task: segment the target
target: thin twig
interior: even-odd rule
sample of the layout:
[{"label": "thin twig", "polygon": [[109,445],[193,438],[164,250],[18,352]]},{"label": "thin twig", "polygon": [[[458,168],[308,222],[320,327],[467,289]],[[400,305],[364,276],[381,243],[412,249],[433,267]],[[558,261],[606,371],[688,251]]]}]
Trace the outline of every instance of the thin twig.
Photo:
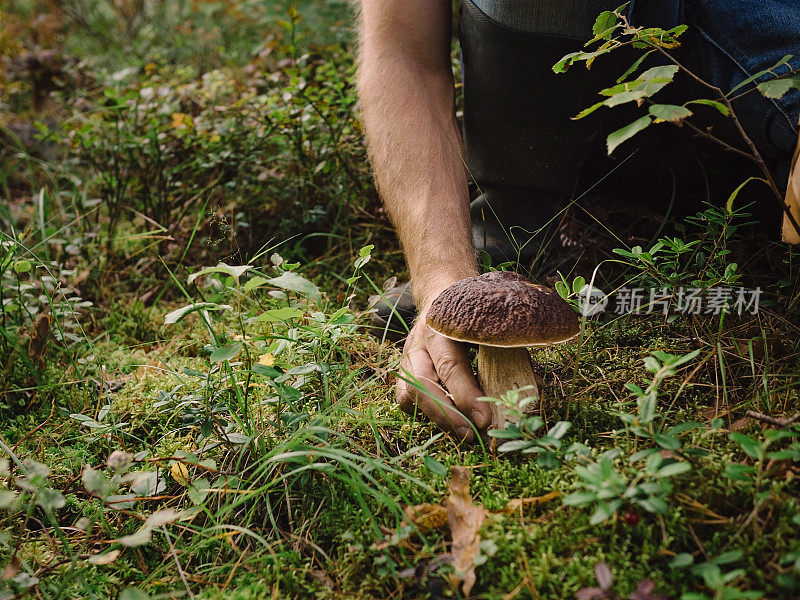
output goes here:
[{"label": "thin twig", "polygon": [[800,412],[790,417],[775,417],[751,410],[747,410],[746,413],[747,416],[762,422],[778,427],[787,427],[799,421],[800,421]]},{"label": "thin twig", "polygon": [[177,554],[169,536],[169,534],[165,526],[162,525],[162,530],[169,545],[170,549],[170,553],[173,557],[175,563],[177,567],[178,572],[190,599],[194,600],[194,595],[191,590],[189,586],[183,570],[178,559]]}]

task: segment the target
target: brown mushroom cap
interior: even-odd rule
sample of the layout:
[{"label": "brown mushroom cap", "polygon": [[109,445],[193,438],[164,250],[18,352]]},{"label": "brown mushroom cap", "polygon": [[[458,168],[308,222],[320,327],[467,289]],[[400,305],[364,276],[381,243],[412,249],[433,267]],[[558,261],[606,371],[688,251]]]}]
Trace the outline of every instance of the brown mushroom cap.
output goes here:
[{"label": "brown mushroom cap", "polygon": [[520,275],[510,272],[490,272],[479,276],[463,279],[445,290],[434,300],[427,314],[427,325],[439,334],[455,340],[491,346],[506,347],[548,345],[569,340],[580,331],[578,314],[552,289],[532,283]]}]

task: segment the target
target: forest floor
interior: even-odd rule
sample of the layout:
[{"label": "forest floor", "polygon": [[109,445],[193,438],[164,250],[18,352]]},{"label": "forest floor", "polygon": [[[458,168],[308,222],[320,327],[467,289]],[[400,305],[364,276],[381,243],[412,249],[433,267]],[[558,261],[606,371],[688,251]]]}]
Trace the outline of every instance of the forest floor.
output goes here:
[{"label": "forest floor", "polygon": [[[621,161],[565,206],[550,231],[565,247],[542,257],[528,275],[558,288],[572,303],[587,279],[607,291],[699,289],[706,303],[721,290],[732,298],[730,311],[652,310],[612,310],[583,321],[579,341],[531,353],[543,381],[543,412],[503,435],[499,453],[483,442],[467,446],[395,406],[393,389],[401,348],[368,334],[369,302],[405,276],[401,252],[369,175],[353,85],[353,22],[346,2],[235,2],[135,1],[51,2],[31,0],[0,8],[0,241],[0,598],[380,598],[633,598],[787,598],[800,596],[800,426],[789,418],[800,410],[800,254],[770,239],[742,199],[729,211],[725,200],[741,180],[676,189],[666,168],[636,185],[629,183],[641,163]],[[761,289],[758,312],[732,303]],[[445,505],[465,518],[468,529],[448,523]],[[675,194],[693,198],[694,208],[678,211]],[[450,544],[454,534],[472,540],[467,552]]]}]

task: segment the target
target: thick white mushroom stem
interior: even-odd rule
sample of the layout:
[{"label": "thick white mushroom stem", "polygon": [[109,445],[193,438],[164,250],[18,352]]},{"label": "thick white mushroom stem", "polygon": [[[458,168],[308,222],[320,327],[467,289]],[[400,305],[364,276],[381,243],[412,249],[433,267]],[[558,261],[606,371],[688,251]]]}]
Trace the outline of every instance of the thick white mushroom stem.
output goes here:
[{"label": "thick white mushroom stem", "polygon": [[[480,345],[478,349],[477,364],[478,381],[485,395],[489,397],[500,398],[510,390],[517,389],[527,386],[533,387],[521,393],[519,400],[531,397],[538,398],[526,407],[525,412],[532,412],[538,408],[540,395],[537,379],[532,367],[528,350],[523,347],[513,347],[509,348]],[[521,416],[512,412],[505,404],[492,402],[492,422],[491,429],[501,429],[512,423],[518,424]]]}]

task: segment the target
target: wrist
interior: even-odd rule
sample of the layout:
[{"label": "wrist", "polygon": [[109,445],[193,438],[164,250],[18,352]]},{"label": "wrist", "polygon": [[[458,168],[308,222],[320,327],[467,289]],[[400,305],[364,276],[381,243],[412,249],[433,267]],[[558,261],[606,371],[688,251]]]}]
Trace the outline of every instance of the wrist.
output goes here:
[{"label": "wrist", "polygon": [[415,303],[420,314],[426,313],[430,306],[440,293],[462,279],[480,274],[477,265],[461,265],[448,269],[438,269],[434,272],[425,273],[412,278],[412,286]]}]

